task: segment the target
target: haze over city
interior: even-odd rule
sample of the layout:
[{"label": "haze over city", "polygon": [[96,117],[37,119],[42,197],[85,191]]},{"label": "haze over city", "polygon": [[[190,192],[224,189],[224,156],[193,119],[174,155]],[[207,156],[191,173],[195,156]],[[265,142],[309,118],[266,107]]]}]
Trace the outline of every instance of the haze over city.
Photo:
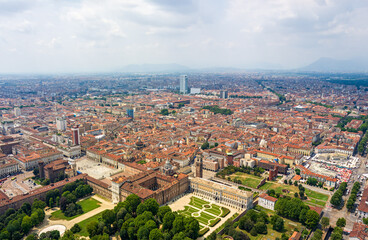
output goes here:
[{"label": "haze over city", "polygon": [[298,69],[324,57],[340,60],[366,60],[368,49],[368,31],[366,23],[368,22],[368,2],[356,0],[305,0],[219,1],[205,0],[195,1],[145,0],[123,1],[53,1],[1,0],[0,8],[0,73],[51,73],[124,71],[126,65],[135,64],[179,64],[192,69],[215,67],[226,67],[248,69]]}]

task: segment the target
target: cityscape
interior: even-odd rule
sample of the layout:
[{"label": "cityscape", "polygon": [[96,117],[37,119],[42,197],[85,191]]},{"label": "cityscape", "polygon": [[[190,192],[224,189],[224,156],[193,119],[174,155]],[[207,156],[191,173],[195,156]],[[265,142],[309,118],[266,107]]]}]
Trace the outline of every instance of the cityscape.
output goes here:
[{"label": "cityscape", "polygon": [[310,240],[368,240],[368,77],[366,12],[368,3],[356,1],[254,1],[110,1],[98,3],[94,1],[74,1],[46,2],[38,0],[32,3],[24,1],[0,1],[0,177],[0,240]]}]

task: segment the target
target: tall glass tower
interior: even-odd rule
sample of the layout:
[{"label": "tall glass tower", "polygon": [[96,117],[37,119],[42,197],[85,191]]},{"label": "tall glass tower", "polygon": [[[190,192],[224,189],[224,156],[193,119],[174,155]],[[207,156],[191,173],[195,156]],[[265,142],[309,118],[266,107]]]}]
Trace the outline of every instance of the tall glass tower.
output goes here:
[{"label": "tall glass tower", "polygon": [[181,75],[180,78],[180,93],[186,94],[187,92],[188,86],[188,82],[187,84],[188,79],[187,75]]}]

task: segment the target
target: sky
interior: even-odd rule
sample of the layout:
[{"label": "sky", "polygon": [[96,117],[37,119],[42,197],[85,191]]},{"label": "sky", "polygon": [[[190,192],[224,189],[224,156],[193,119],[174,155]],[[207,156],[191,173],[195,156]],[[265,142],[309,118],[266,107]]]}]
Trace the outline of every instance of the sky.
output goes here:
[{"label": "sky", "polygon": [[368,55],[368,0],[202,0],[85,0],[0,0],[0,73],[54,73],[116,71],[129,64],[179,64],[192,68],[223,67],[246,68],[277,68],[292,69],[307,65],[321,57],[340,59],[360,58]]}]

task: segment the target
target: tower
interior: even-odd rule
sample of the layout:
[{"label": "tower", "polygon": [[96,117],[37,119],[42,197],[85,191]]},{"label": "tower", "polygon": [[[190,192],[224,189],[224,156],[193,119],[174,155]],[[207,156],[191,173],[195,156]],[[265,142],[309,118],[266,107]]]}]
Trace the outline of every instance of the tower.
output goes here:
[{"label": "tower", "polygon": [[21,109],[19,107],[15,107],[14,110],[14,115],[17,117],[21,115]]},{"label": "tower", "polygon": [[187,84],[188,79],[187,75],[181,75],[180,78],[180,93],[186,94],[187,93],[188,85],[187,87],[188,82]]},{"label": "tower", "polygon": [[197,156],[195,166],[196,168],[195,177],[203,178],[203,163],[202,156]]},{"label": "tower", "polygon": [[72,137],[73,145],[80,145],[80,139],[79,126],[75,126],[77,127],[74,127],[71,129],[72,133]]},{"label": "tower", "polygon": [[65,116],[60,117],[56,118],[56,126],[58,131],[66,131],[66,121]]},{"label": "tower", "polygon": [[225,91],[220,91],[220,98],[225,99],[229,98],[228,97],[228,91],[224,90]]}]

